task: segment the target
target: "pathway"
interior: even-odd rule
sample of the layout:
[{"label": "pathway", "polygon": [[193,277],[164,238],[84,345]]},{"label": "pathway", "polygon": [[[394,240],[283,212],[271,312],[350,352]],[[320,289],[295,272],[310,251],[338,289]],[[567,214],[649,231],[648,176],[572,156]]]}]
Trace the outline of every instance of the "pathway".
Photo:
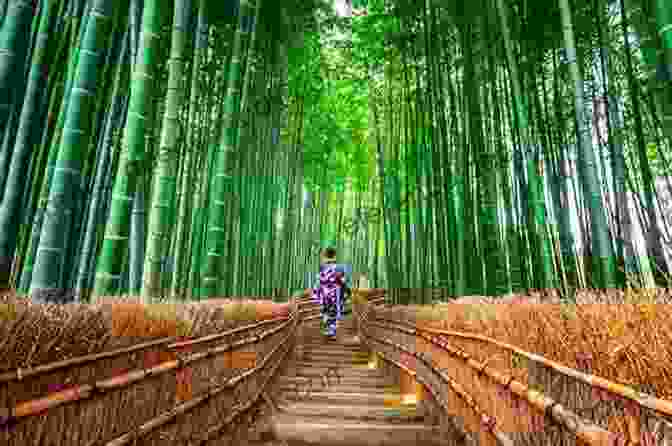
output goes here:
[{"label": "pathway", "polygon": [[417,413],[415,406],[401,405],[401,395],[393,379],[385,377],[380,369],[369,369],[367,355],[356,339],[352,319],[351,315],[340,323],[337,340],[325,340],[319,332],[319,320],[313,320],[304,322],[302,337],[297,342],[297,347],[285,374],[279,377],[282,393],[277,411],[271,420],[272,432],[267,445],[310,446],[401,446],[420,444],[428,446],[456,444],[446,440],[441,440],[438,427],[427,425]]}]

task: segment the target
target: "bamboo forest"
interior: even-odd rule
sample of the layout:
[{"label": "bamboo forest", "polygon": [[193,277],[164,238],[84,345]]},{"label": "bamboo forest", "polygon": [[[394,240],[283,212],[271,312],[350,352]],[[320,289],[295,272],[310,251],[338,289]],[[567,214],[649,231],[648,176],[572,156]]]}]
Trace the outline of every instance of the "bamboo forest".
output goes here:
[{"label": "bamboo forest", "polygon": [[0,446],[672,446],[672,41],[672,0],[0,0]]},{"label": "bamboo forest", "polygon": [[534,290],[571,299],[577,290],[668,286],[672,208],[672,4],[667,0],[474,0],[470,1],[382,0],[329,2],[318,0],[0,0],[0,286],[41,302],[90,302],[94,296],[139,295],[146,299],[200,300],[216,296],[265,295],[282,299],[309,286],[322,247],[338,246],[339,257],[378,288],[429,290],[411,298],[395,293],[397,303],[421,303],[471,295],[497,296]]}]

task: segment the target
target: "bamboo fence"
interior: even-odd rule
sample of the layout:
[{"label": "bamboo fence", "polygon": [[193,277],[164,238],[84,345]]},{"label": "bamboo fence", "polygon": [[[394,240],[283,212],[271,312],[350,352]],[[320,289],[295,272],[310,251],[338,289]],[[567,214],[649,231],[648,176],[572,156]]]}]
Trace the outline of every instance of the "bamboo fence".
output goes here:
[{"label": "bamboo fence", "polygon": [[[404,366],[405,372],[423,384],[432,403],[443,412],[438,417],[452,416],[454,424],[464,424],[467,436],[479,437],[479,444],[508,445],[623,445],[627,444],[648,446],[672,444],[672,403],[594,375],[587,374],[505,343],[479,335],[418,327],[393,311],[385,311],[365,303],[357,306],[357,323],[362,336],[376,352]],[[384,290],[368,294],[369,302],[384,300]],[[463,340],[471,341],[469,349],[462,349]],[[524,360],[528,370],[519,365]]]},{"label": "bamboo fence", "polygon": [[233,437],[245,434],[265,403],[261,395],[275,387],[275,376],[286,364],[287,355],[293,350],[297,325],[300,319],[299,302],[295,301],[289,316],[262,321],[194,339],[171,337],[141,343],[128,347],[10,371],[0,374],[0,433],[0,444],[35,445],[125,445],[141,440],[143,445],[160,445],[187,442],[199,444],[215,441],[223,436]]}]

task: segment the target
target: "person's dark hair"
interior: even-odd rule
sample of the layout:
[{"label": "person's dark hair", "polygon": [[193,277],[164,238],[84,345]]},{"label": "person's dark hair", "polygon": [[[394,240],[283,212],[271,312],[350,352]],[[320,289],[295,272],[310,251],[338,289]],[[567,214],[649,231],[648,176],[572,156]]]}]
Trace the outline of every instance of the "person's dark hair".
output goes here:
[{"label": "person's dark hair", "polygon": [[331,247],[324,249],[324,253],[325,257],[330,258],[334,258],[336,255],[336,249],[332,247]]}]

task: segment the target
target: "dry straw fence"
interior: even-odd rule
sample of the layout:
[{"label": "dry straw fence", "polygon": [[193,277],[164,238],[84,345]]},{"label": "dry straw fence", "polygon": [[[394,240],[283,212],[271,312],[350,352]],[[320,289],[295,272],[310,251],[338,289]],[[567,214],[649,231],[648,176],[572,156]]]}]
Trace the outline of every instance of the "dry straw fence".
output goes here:
[{"label": "dry straw fence", "polygon": [[[217,444],[224,438],[242,445],[250,429],[272,405],[270,397],[277,390],[274,379],[288,363],[289,354],[301,339],[300,321],[319,317],[319,311],[305,294],[284,308],[259,302],[246,319],[226,313],[224,302],[167,307],[152,310],[138,304],[115,303],[107,306],[42,306],[31,308],[29,303],[0,304],[0,423],[0,444],[21,445],[198,445]],[[672,446],[672,402],[646,394],[597,376],[599,351],[592,349],[593,364],[585,363],[593,374],[560,364],[559,358],[581,342],[569,325],[556,327],[549,316],[566,310],[520,304],[492,317],[442,321],[442,328],[423,316],[421,311],[374,305],[384,300],[385,290],[358,291],[352,300],[361,339],[383,359],[388,372],[414,378],[420,407],[429,415],[428,422],[446,426],[449,436],[460,436],[469,443],[483,445],[613,445]],[[643,303],[628,310],[625,306],[607,318],[613,304],[588,317],[589,307],[575,306],[573,320],[582,322],[590,338],[600,338],[591,323],[609,326],[612,320],[626,321],[626,328],[642,329],[633,316],[648,321],[651,339],[647,346],[657,354],[655,324],[669,335],[668,309],[654,312]],[[552,360],[528,350],[544,353],[549,347],[538,340],[557,336],[558,331],[568,337]],[[636,352],[635,340],[615,347],[616,358]],[[517,318],[525,318],[532,341],[523,343]],[[454,306],[442,315],[468,314],[467,309]],[[629,363],[620,362],[621,369],[634,371]],[[237,327],[222,322],[238,319]],[[627,375],[617,381],[628,382]]]},{"label": "dry straw fence", "polygon": [[[0,444],[19,445],[94,445],[117,446],[134,444],[153,445],[200,445],[217,444],[224,438],[232,439],[236,445],[246,438],[250,426],[268,409],[269,395],[275,391],[275,378],[286,364],[286,359],[294,346],[300,314],[298,300],[293,300],[285,314],[274,318],[277,308],[266,315],[266,320],[221,329],[226,310],[212,303],[181,307],[179,311],[192,317],[162,319],[176,334],[138,343],[139,337],[129,336],[116,344],[110,342],[110,327],[90,315],[104,313],[102,306],[66,310],[64,306],[44,306],[30,309],[28,303],[3,304],[4,324],[0,322],[1,335],[12,333],[20,338],[27,331],[49,330],[45,313],[62,311],[61,322],[77,327],[84,321],[98,320],[101,325],[88,331],[61,329],[49,350],[61,349],[78,336],[73,345],[81,345],[84,336],[99,335],[93,348],[98,351],[57,361],[38,361],[50,356],[39,343],[25,345],[3,338],[0,353],[15,352],[9,363],[39,364],[8,369],[5,363],[0,377],[0,408],[1,412]],[[135,320],[135,332],[162,325],[159,317],[143,324]],[[117,324],[112,331],[129,331],[129,318],[116,318]],[[124,303],[110,306],[123,312]],[[127,304],[136,310],[139,304]],[[209,335],[193,335],[210,331]],[[179,326],[186,321],[188,326]]]},{"label": "dry straw fence", "polygon": [[[613,445],[672,446],[672,402],[567,366],[501,341],[478,334],[429,327],[428,321],[420,319],[420,311],[373,305],[357,302],[355,313],[363,340],[387,362],[404,369],[418,384],[417,398],[433,420],[459,433],[469,444],[488,445]],[[527,333],[544,331],[528,319]],[[548,312],[549,308],[532,305],[527,311]],[[484,325],[496,326],[498,322],[493,319],[480,322]],[[385,296],[383,290],[378,290],[370,298]],[[454,306],[453,311],[463,315],[465,309]],[[579,314],[583,309],[578,305],[572,310]],[[628,319],[620,308],[620,320]],[[481,326],[481,332],[489,331]]]}]

